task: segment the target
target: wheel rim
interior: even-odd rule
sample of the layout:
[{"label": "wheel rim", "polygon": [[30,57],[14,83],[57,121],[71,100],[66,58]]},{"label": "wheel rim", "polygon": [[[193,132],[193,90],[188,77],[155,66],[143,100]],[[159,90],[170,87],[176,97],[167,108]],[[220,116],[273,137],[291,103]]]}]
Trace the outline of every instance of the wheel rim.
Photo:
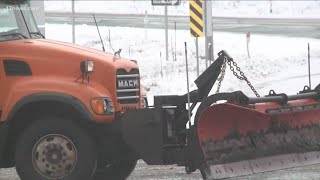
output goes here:
[{"label": "wheel rim", "polygon": [[72,141],[68,138],[62,135],[56,134],[51,134],[40,138],[33,148],[32,156],[33,164],[36,170],[44,177],[48,179],[59,179],[64,177],[70,174],[73,170],[77,162],[77,151],[76,147]]}]

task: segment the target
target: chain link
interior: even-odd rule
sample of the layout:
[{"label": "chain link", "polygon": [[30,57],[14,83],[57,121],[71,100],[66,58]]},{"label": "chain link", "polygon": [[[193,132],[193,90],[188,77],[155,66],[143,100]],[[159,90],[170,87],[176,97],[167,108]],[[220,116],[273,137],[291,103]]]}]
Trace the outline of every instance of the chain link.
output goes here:
[{"label": "chain link", "polygon": [[217,95],[220,91],[221,85],[224,79],[226,70],[227,62],[228,61],[226,57],[224,59],[223,65],[222,63],[220,78],[219,76],[218,80],[217,78],[218,82],[216,93]]},{"label": "chain link", "polygon": [[221,68],[221,74],[219,78],[218,79],[218,85],[216,93],[219,93],[221,86],[223,80],[224,80],[226,68],[227,64],[228,64],[230,69],[235,77],[242,81],[245,81],[247,84],[251,89],[256,96],[256,97],[260,97],[259,93],[258,93],[254,87],[245,75],[244,73],[233,59],[227,59],[227,57],[225,57],[224,60],[224,62]]}]

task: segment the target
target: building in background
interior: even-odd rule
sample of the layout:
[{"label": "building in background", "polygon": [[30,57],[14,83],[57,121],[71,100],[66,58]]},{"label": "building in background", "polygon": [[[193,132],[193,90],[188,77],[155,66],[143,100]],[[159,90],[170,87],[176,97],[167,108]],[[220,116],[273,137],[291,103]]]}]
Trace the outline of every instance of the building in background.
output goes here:
[{"label": "building in background", "polygon": [[33,13],[38,25],[39,29],[42,33],[43,34],[45,35],[45,22],[44,5],[44,1],[42,0],[31,0],[30,3],[30,4],[32,8]]}]

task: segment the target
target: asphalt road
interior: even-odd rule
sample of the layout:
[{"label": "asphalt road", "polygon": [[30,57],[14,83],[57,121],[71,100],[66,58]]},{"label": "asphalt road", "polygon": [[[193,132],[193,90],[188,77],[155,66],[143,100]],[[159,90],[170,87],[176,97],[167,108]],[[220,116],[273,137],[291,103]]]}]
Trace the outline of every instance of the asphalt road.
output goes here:
[{"label": "asphalt road", "polygon": [[[189,175],[184,173],[184,168],[175,166],[147,166],[144,162],[140,161],[137,166],[135,170],[132,174],[127,180],[202,180],[200,173],[198,171]],[[296,168],[286,170],[282,170],[271,172],[242,177],[233,178],[227,180],[316,180],[320,179],[320,165],[313,165],[309,166]],[[0,180],[19,180],[19,178],[15,172],[15,169],[4,169],[0,170]]]},{"label": "asphalt road", "polygon": [[[290,19],[286,18],[247,18],[225,17],[212,17],[214,31],[233,32],[245,33],[247,32],[263,34],[275,34],[301,37],[320,38],[320,19],[295,18]],[[158,15],[148,15],[147,21],[148,21],[147,25],[145,23],[145,15],[127,14],[119,14],[97,13],[95,15],[100,26],[109,26],[134,27],[143,28],[147,26],[148,28],[164,28],[164,16]],[[47,23],[71,23],[72,14],[68,12],[46,12],[45,14]],[[189,29],[189,16],[168,16],[169,28],[173,29],[176,23],[177,29]],[[76,23],[81,24],[94,24],[92,13],[76,13]]]}]

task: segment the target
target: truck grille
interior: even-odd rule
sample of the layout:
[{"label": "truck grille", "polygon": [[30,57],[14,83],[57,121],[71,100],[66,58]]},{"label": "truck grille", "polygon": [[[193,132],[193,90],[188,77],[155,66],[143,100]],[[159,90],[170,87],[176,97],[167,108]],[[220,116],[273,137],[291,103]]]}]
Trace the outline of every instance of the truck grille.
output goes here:
[{"label": "truck grille", "polygon": [[123,69],[118,69],[117,72],[117,79],[116,83],[117,91],[117,99],[120,104],[130,104],[137,103],[139,102],[140,92],[139,69],[133,69],[129,72]]}]

